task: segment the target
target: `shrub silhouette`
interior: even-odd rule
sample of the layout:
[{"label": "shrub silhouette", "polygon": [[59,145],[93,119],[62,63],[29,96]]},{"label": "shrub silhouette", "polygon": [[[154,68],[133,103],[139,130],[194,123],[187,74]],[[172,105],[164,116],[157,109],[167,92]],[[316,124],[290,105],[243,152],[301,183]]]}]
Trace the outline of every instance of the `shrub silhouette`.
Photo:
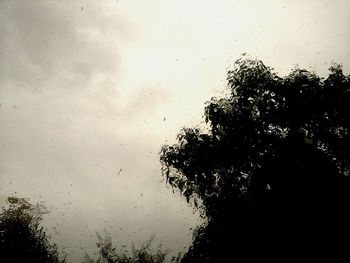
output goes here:
[{"label": "shrub silhouette", "polygon": [[46,209],[42,204],[33,205],[25,198],[10,197],[7,199],[8,207],[1,208],[0,221],[0,262],[18,263],[16,262],[54,263],[65,262],[65,259],[59,256],[56,246],[50,244],[46,234],[42,227],[40,227],[40,223],[43,214],[47,213]]},{"label": "shrub silhouette", "polygon": [[[96,244],[99,249],[99,258],[95,261],[87,254],[85,254],[85,263],[161,263],[166,262],[166,255],[171,251],[167,250],[163,251],[160,245],[154,252],[151,247],[154,237],[154,235],[138,249],[136,249],[133,244],[131,254],[124,250],[113,246],[111,236],[106,232],[104,237],[97,233],[98,240]],[[180,255],[176,256],[178,257],[173,257],[171,261],[172,262],[176,263],[180,261]]]},{"label": "shrub silhouette", "polygon": [[260,61],[242,56],[227,74],[228,87],[230,94],[223,98],[213,98],[207,102],[205,109],[205,119],[209,128],[207,132],[203,132],[198,128],[183,128],[178,135],[176,144],[163,146],[160,155],[163,174],[171,186],[180,190],[189,202],[194,202],[198,207],[199,200],[208,224],[198,230],[191,247],[181,262],[234,262],[258,258],[262,260],[278,259],[279,261],[324,258],[328,256],[333,258],[344,256],[349,258],[348,254],[350,231],[348,210],[350,206],[350,183],[349,179],[350,163],[350,121],[349,117],[350,99],[350,77],[343,74],[341,66],[335,65],[331,66],[329,76],[325,79],[306,70],[295,69],[286,77],[280,77]]}]

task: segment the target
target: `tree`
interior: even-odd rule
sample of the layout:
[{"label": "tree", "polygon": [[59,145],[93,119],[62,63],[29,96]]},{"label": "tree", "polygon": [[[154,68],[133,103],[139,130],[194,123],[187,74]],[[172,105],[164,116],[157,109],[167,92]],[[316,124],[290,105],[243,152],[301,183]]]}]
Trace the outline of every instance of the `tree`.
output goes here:
[{"label": "tree", "polygon": [[20,263],[24,262],[47,263],[61,263],[65,262],[65,259],[59,256],[56,246],[50,244],[47,236],[44,230],[40,225],[43,214],[47,213],[46,207],[41,204],[33,205],[25,198],[10,197],[7,199],[8,207],[2,207],[0,215],[0,261],[3,262]]},{"label": "tree", "polygon": [[180,190],[189,202],[193,202],[198,206],[196,200],[200,199],[208,224],[200,228],[194,239],[192,246],[184,258],[182,262],[230,262],[236,259],[252,259],[258,256],[261,260],[274,258],[284,262],[286,258],[338,256],[347,255],[350,233],[348,210],[350,203],[350,120],[349,116],[350,100],[350,77],[343,74],[341,66],[336,64],[331,67],[329,76],[325,79],[307,70],[295,69],[286,77],[280,77],[269,67],[257,60],[244,57],[237,61],[227,75],[228,86],[230,94],[223,98],[213,98],[205,105],[205,119],[209,129],[203,133],[199,127],[183,128],[178,135],[176,144],[163,146],[160,155],[163,174],[171,186]]}]

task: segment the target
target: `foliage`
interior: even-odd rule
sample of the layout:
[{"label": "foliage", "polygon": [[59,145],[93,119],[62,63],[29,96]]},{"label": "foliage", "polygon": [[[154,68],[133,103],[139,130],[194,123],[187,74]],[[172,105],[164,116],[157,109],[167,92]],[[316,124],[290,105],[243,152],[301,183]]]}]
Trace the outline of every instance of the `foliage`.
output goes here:
[{"label": "foliage", "polygon": [[198,128],[183,128],[178,135],[176,144],[163,146],[160,155],[163,174],[171,186],[180,190],[188,201],[199,199],[208,221],[207,226],[200,229],[197,234],[190,250],[184,257],[183,262],[223,262],[260,255],[260,259],[282,256],[297,257],[303,254],[320,256],[325,254],[346,255],[350,231],[347,210],[350,204],[350,120],[349,116],[350,94],[350,77],[343,74],[341,66],[336,64],[331,67],[329,76],[325,79],[307,70],[295,69],[286,77],[280,77],[269,67],[257,60],[244,57],[236,61],[233,69],[228,71],[227,78],[230,95],[223,98],[213,98],[205,105],[205,119],[209,127],[209,132],[203,132]]},{"label": "foliage", "polygon": [[65,258],[60,258],[55,245],[51,245],[44,230],[40,225],[42,219],[42,215],[48,212],[46,208],[41,204],[33,205],[25,198],[10,197],[7,199],[8,207],[2,207],[0,215],[0,262],[19,262],[52,263],[65,262]]},{"label": "foliage", "polygon": [[[165,262],[167,254],[171,251],[163,251],[160,245],[154,252],[151,247],[154,237],[154,235],[138,249],[137,249],[132,245],[131,255],[126,251],[113,246],[111,237],[107,232],[104,237],[97,233],[98,240],[96,244],[99,249],[99,258],[95,261],[90,258],[88,254],[85,254],[85,263],[148,263],[161,263]],[[181,259],[179,254],[177,258],[173,257],[171,262],[177,263]]]}]

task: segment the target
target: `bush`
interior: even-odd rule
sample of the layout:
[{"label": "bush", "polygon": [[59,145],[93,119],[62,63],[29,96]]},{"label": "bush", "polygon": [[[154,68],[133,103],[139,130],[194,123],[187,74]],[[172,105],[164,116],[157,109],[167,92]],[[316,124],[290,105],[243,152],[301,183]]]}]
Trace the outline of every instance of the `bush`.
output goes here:
[{"label": "bush", "polygon": [[65,262],[65,258],[60,258],[56,245],[51,245],[44,230],[40,225],[42,219],[42,215],[48,213],[48,212],[44,205],[40,204],[32,205],[26,198],[8,197],[7,201],[7,205],[1,208],[0,219],[0,262],[23,263],[23,262],[48,263],[61,263]]},{"label": "bush", "polygon": [[[99,249],[99,258],[95,261],[87,254],[85,254],[85,263],[142,263],[161,263],[165,262],[167,254],[171,251],[167,250],[162,250],[161,245],[155,250],[157,251],[152,250],[151,245],[154,239],[154,235],[138,249],[135,249],[133,244],[131,254],[126,251],[113,246],[111,237],[107,232],[104,237],[97,233],[98,240],[96,244]],[[181,254],[177,255],[179,256],[171,258],[171,262],[177,263],[180,262],[180,258]]]}]

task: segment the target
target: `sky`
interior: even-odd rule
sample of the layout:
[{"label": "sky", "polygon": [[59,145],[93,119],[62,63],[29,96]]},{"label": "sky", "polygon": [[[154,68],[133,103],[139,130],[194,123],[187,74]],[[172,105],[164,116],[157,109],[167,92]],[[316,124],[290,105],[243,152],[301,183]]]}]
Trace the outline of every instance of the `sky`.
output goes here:
[{"label": "sky", "polygon": [[97,232],[109,231],[116,244],[142,243],[155,234],[155,243],[161,243],[175,253],[186,250],[192,239],[191,230],[200,222],[198,213],[180,196],[165,184],[160,172],[159,151],[162,145],[175,142],[177,132],[182,128],[202,123],[204,103],[214,96],[222,96],[226,89],[226,71],[243,52],[262,60],[283,76],[296,66],[314,71],[325,77],[332,63],[341,63],[345,72],[350,74],[350,2],[346,0],[323,1],[319,0],[267,0],[263,1],[235,0],[198,1],[192,0],[108,0],[102,1],[84,0],[0,0],[0,201],[11,195],[30,198],[32,202],[43,201],[51,212],[44,219],[44,223],[55,242],[68,253],[68,258],[72,263],[81,260],[83,251],[94,252]]}]

